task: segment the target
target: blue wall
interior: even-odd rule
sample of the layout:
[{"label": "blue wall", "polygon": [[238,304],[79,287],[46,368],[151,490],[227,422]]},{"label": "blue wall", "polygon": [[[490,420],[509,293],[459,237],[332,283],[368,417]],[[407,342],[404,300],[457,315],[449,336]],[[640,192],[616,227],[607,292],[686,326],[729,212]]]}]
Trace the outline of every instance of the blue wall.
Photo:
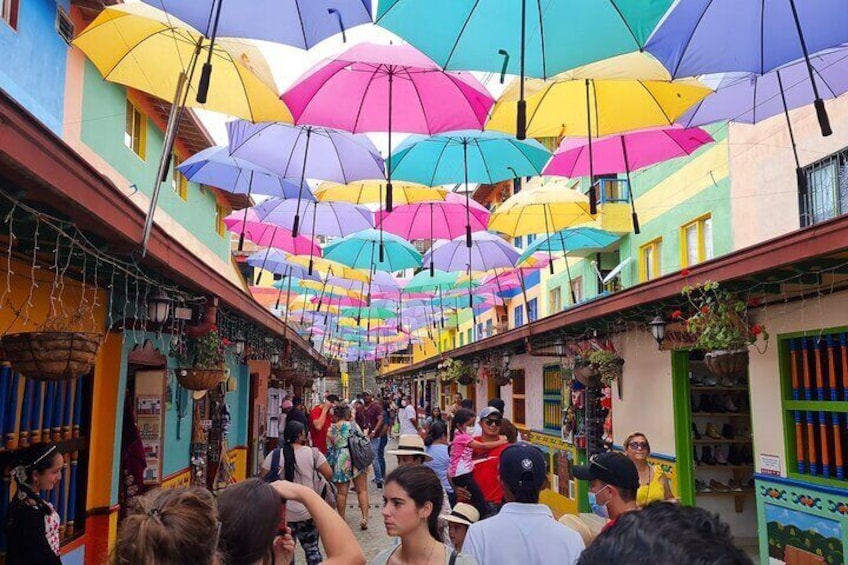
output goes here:
[{"label": "blue wall", "polygon": [[21,104],[58,135],[62,135],[67,52],[69,48],[56,30],[57,5],[61,5],[67,13],[69,9],[69,0],[21,0],[19,12],[17,30],[13,30],[5,21],[0,21],[0,87]]}]

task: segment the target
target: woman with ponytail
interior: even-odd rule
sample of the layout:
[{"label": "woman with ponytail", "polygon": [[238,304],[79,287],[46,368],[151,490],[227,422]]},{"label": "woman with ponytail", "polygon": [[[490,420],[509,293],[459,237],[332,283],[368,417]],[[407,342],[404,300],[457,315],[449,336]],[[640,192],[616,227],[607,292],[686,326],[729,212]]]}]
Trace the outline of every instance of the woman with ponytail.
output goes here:
[{"label": "woman with ponytail", "polygon": [[[288,420],[283,433],[284,445],[268,455],[262,465],[265,481],[272,482],[281,479],[308,487],[319,493],[332,477],[332,470],[323,454],[316,448],[307,445],[307,429],[300,421]],[[323,559],[319,546],[319,534],[313,519],[304,505],[296,501],[290,501],[287,505],[286,520],[293,536],[303,547],[308,565],[315,565],[321,563]]]},{"label": "woman with ponytail", "polygon": [[41,565],[61,565],[59,528],[60,524],[59,516],[51,504],[40,497],[39,492],[50,492],[59,482],[64,464],[64,458],[55,445],[47,443],[36,443],[20,452],[18,464],[11,472],[17,489],[9,508],[7,536],[8,544],[6,560],[7,565],[21,565],[37,563]]},{"label": "woman with ponytail", "polygon": [[388,536],[400,538],[400,544],[393,548],[382,552],[372,561],[372,565],[398,565],[412,563],[427,565],[476,565],[476,561],[468,556],[456,553],[442,542],[439,514],[442,509],[444,495],[439,478],[430,468],[419,465],[405,465],[399,467],[386,478],[383,493],[384,504],[382,514]]}]

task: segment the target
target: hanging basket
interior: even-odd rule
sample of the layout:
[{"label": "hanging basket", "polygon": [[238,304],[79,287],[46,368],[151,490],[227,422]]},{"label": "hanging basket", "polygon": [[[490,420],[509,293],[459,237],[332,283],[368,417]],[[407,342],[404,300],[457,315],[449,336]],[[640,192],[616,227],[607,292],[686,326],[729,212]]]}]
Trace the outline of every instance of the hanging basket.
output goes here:
[{"label": "hanging basket", "polygon": [[222,368],[185,368],[177,370],[177,379],[180,385],[188,390],[199,391],[208,391],[213,389],[221,383],[225,378],[226,374],[226,370]]},{"label": "hanging basket", "polygon": [[511,371],[507,370],[502,372],[494,373],[492,375],[493,380],[497,386],[501,387],[506,386],[510,384],[512,379],[512,375]]},{"label": "hanging basket", "polygon": [[748,369],[749,354],[747,349],[740,349],[736,350],[716,350],[705,353],[704,361],[707,368],[710,373],[716,376],[728,376],[742,373]]},{"label": "hanging basket", "polygon": [[90,373],[93,369],[98,351],[103,339],[100,334],[94,333],[45,331],[12,334],[4,335],[1,342],[4,358],[11,366],[14,371],[21,373],[24,377],[37,381],[62,381],[74,379]]},{"label": "hanging basket", "polygon": [[472,385],[475,381],[474,376],[469,373],[465,373],[457,378],[457,382],[462,385],[467,386]]},{"label": "hanging basket", "polygon": [[574,375],[577,381],[587,387],[597,387],[601,385],[600,374],[596,366],[590,363],[585,363],[583,364],[575,365],[574,370]]},{"label": "hanging basket", "polygon": [[601,365],[597,365],[597,369],[603,382],[609,384],[621,378],[623,371],[624,360],[619,358]]}]

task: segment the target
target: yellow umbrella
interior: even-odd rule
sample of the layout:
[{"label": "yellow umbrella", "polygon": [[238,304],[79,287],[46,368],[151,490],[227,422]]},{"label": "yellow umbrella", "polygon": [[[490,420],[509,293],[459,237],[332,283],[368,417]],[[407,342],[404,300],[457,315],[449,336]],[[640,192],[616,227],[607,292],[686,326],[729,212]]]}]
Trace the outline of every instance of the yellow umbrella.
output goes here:
[{"label": "yellow umbrella", "polygon": [[367,283],[369,279],[369,275],[367,271],[352,268],[331,260],[320,257],[310,257],[307,255],[294,255],[289,257],[289,261],[308,269],[310,261],[312,261],[314,270],[323,273],[330,273],[334,276],[340,277],[356,281]]},{"label": "yellow umbrella", "polygon": [[206,101],[203,105],[195,101],[201,74],[199,65],[206,60],[211,42],[197,31],[174,17],[143,3],[134,3],[105,9],[72,43],[85,53],[106,80],[131,87],[170,102],[174,101],[183,74],[193,75],[185,101],[185,106],[202,108],[253,121],[273,121],[294,122],[291,113],[280,99],[267,63],[258,49],[245,43],[232,40],[218,39],[215,43],[212,60],[213,71]]},{"label": "yellow umbrella", "polygon": [[489,230],[499,232],[514,237],[530,234],[551,234],[560,230],[592,221],[589,198],[577,189],[578,183],[561,179],[546,178],[537,177],[530,181],[524,189],[504,202],[489,219]]},{"label": "yellow umbrella", "polygon": [[[713,91],[696,79],[672,80],[666,69],[649,55],[636,53],[622,56],[584,66],[561,74],[549,80],[531,79],[525,82],[527,106],[527,136],[537,138],[571,136],[588,136],[597,137],[645,128],[670,125],[691,107]],[[496,103],[486,129],[515,134],[519,85],[514,81]]]},{"label": "yellow umbrella", "polygon": [[333,295],[362,299],[362,293],[355,290],[351,290],[341,286],[326,284],[320,281],[303,280],[298,284],[303,288],[310,289],[326,295]]},{"label": "yellow umbrella", "polygon": [[[385,181],[381,180],[353,182],[346,185],[332,182],[323,182],[315,191],[315,195],[318,201],[334,201],[347,202],[355,204],[362,204],[381,203],[385,201]],[[435,187],[430,187],[414,183],[393,183],[393,203],[397,205],[433,201],[445,201],[447,190]]]}]

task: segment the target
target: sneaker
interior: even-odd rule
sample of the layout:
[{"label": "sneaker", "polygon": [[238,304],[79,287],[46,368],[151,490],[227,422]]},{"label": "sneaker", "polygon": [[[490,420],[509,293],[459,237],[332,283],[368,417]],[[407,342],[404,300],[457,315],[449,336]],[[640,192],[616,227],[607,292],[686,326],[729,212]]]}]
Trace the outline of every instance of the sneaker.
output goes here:
[{"label": "sneaker", "polygon": [[727,493],[731,491],[730,487],[729,487],[714,479],[710,481],[709,485],[712,490],[716,492],[723,493]]},{"label": "sneaker", "polygon": [[718,380],[717,376],[711,375],[705,375],[703,378],[703,385],[706,386],[713,387],[717,386]]},{"label": "sneaker", "polygon": [[735,386],[736,386],[736,382],[729,377],[725,376],[718,380],[717,385],[718,386],[727,388],[731,388]]},{"label": "sneaker", "polygon": [[701,463],[704,465],[715,465],[716,461],[712,453],[712,448],[708,446],[703,446],[701,449]]},{"label": "sneaker", "polygon": [[739,408],[735,404],[731,395],[726,395],[723,402],[722,406],[725,411],[730,412],[739,412]]},{"label": "sneaker", "polygon": [[723,450],[716,446],[713,451],[715,462],[718,465],[728,465],[728,459]]},{"label": "sneaker", "polygon": [[723,425],[721,434],[723,438],[728,439],[734,439],[735,431],[732,425],[726,423]]},{"label": "sneaker", "polygon": [[712,492],[712,490],[708,484],[704,481],[700,480],[696,480],[696,492],[703,493],[707,493]]}]

